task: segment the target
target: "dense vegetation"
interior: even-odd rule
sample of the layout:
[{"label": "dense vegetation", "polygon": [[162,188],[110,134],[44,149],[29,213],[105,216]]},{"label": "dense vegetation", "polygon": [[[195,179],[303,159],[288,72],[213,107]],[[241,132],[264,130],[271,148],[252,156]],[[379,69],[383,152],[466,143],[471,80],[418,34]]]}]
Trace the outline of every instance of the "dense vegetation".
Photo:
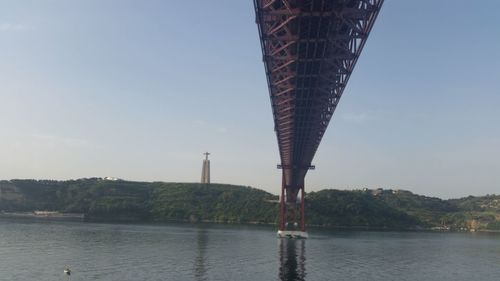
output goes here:
[{"label": "dense vegetation", "polygon": [[70,181],[46,181],[22,180],[0,181],[0,210],[9,212],[42,210],[57,211],[71,213],[84,213],[88,219],[97,220],[135,220],[158,221],[198,221],[256,223],[275,223],[276,211],[276,204],[269,202],[276,197],[263,191],[247,187],[216,184],[207,185],[191,183],[177,183],[114,181],[93,178]]},{"label": "dense vegetation", "polygon": [[[84,213],[88,220],[139,221],[174,221],[240,223],[276,223],[278,210],[278,197],[264,191],[248,187],[218,184],[179,183],[114,181],[97,178],[66,181],[50,181],[22,180],[0,181],[0,212],[27,212],[37,210],[59,211],[69,213]],[[500,230],[500,196],[491,195],[448,200],[417,195],[407,191],[377,189],[350,191],[326,190],[308,193],[306,199],[306,220],[309,225],[332,227],[351,227],[397,229],[477,229]]]},{"label": "dense vegetation", "polygon": [[330,190],[324,190],[317,192],[311,192],[306,198],[307,222],[312,225],[331,226],[377,228],[408,228],[419,224],[418,220],[401,210],[391,207],[374,197],[371,193],[361,192]]}]

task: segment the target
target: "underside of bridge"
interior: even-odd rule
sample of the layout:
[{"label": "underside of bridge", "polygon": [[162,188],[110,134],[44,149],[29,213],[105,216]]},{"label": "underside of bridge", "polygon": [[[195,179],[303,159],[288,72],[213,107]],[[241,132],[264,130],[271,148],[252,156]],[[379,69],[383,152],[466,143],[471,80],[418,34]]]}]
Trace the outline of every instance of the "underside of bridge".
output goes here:
[{"label": "underside of bridge", "polygon": [[298,229],[305,232],[304,209],[304,181],[307,171],[313,167],[311,163],[323,136],[382,5],[383,0],[254,0],[256,15],[268,84],[281,161],[278,167],[282,169],[282,187],[279,230]]}]

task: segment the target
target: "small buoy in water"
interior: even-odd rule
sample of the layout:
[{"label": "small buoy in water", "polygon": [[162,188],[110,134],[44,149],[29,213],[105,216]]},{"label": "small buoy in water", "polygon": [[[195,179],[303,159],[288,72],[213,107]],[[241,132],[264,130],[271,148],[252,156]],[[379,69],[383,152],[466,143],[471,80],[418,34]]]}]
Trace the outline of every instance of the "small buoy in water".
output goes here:
[{"label": "small buoy in water", "polygon": [[69,268],[65,268],[64,270],[64,274],[70,276],[71,274],[71,270]]}]

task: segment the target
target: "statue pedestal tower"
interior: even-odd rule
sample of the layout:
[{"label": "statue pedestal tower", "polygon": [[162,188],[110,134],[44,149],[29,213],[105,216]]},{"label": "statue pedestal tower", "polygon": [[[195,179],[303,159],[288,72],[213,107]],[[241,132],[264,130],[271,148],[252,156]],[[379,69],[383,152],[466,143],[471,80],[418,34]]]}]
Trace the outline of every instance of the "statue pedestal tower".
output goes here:
[{"label": "statue pedestal tower", "polygon": [[203,161],[202,172],[201,179],[201,183],[204,184],[210,184],[210,160],[208,159],[208,155],[210,155],[210,153],[206,152],[203,154],[205,155],[205,159]]}]

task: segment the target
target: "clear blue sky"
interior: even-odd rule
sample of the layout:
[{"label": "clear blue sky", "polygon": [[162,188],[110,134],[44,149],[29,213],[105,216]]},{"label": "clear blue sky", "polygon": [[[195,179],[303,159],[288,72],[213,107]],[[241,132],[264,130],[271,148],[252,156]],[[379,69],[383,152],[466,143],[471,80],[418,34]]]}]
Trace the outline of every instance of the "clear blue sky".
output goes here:
[{"label": "clear blue sky", "polygon": [[[279,159],[252,0],[193,1],[67,0],[0,0],[0,179],[23,178],[52,179],[111,176],[132,180],[194,182],[200,180],[203,151],[212,152],[212,179],[216,182],[249,185],[277,193],[280,186],[280,171],[275,168]],[[500,16],[500,1],[430,0],[411,1],[387,0],[382,10],[313,163],[318,168],[306,177],[307,189],[402,188],[422,194],[444,197],[500,193]]]}]

